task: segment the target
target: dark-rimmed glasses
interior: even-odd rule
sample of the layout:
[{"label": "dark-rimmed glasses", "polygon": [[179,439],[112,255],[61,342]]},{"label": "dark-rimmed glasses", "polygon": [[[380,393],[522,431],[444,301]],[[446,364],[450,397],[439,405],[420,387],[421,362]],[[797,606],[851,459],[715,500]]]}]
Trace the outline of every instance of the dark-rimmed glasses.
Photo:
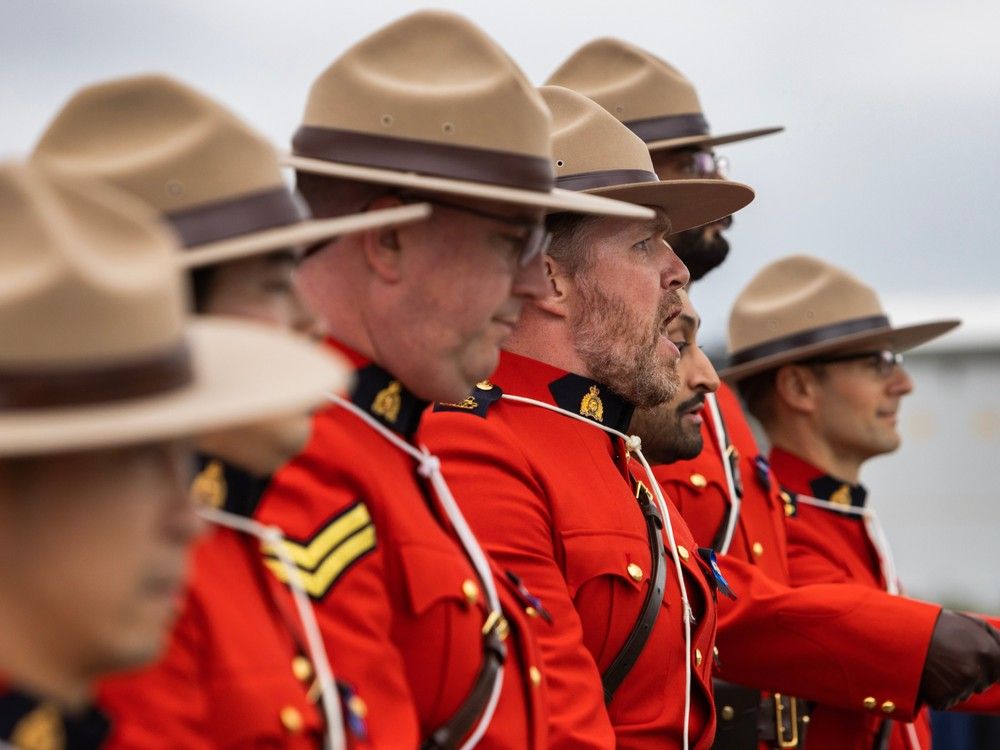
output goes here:
[{"label": "dark-rimmed glasses", "polygon": [[524,239],[524,244],[518,257],[518,264],[522,267],[529,265],[532,261],[547,250],[551,239],[551,234],[546,227],[544,219],[534,220],[499,214],[465,205],[444,200],[437,197],[396,191],[395,195],[405,202],[424,202],[513,226],[517,226],[529,230]]},{"label": "dark-rimmed glasses", "polygon": [[894,372],[897,367],[902,366],[904,359],[903,354],[887,349],[874,351],[858,352],[841,355],[813,358],[805,361],[804,364],[826,364],[840,362],[863,360],[869,360],[876,372],[882,377],[887,377]]}]

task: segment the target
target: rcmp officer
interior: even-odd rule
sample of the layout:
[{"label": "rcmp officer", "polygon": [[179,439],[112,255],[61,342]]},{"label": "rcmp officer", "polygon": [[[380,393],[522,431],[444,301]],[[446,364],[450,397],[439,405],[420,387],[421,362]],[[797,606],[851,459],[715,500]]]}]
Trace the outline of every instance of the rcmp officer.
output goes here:
[{"label": "rcmp officer", "polygon": [[[245,525],[270,474],[300,450],[309,432],[309,415],[303,414],[278,422],[202,437],[201,470],[191,489],[195,500],[212,507],[217,526],[196,546],[192,579],[167,652],[154,667],[103,683],[100,703],[114,721],[109,745],[122,748],[227,746],[259,744],[317,748],[328,730],[318,675],[300,617],[274,592],[283,586],[267,572],[258,539]],[[249,317],[292,329],[307,330],[310,322],[290,286],[295,246],[404,220],[398,213],[420,214],[417,206],[321,221],[307,220],[284,182],[276,153],[266,141],[220,105],[183,84],[161,76],[139,76],[86,87],[69,100],[40,139],[32,159],[54,169],[101,178],[149,202],[184,240],[183,264],[193,269],[196,309],[207,312]],[[217,525],[235,522],[239,529]]]},{"label": "rcmp officer", "polygon": [[459,401],[495,368],[499,346],[511,330],[525,301],[543,294],[544,212],[556,210],[645,217],[647,209],[554,189],[549,115],[540,97],[509,57],[478,28],[451,13],[419,12],[387,26],[349,49],[314,81],[290,162],[297,170],[299,187],[315,215],[325,217],[427,200],[435,207],[431,220],[400,229],[369,232],[314,245],[297,269],[298,288],[329,334],[329,346],[349,356],[356,370],[352,392],[315,416],[312,435],[303,453],[275,474],[255,513],[260,522],[282,526],[290,536],[288,547],[316,607],[320,629],[347,697],[349,740],[382,748],[459,747],[541,748],[546,745],[547,709],[529,609],[537,610],[535,598],[514,584],[516,572],[496,566],[476,542],[440,473],[439,462],[413,438],[429,400]]},{"label": "rcmp officer", "polygon": [[[792,585],[854,584],[898,596],[900,588],[890,550],[874,509],[867,504],[867,492],[859,481],[861,465],[869,458],[895,450],[901,441],[895,423],[901,400],[914,386],[901,364],[901,354],[958,326],[958,320],[942,320],[900,327],[891,325],[873,289],[842,270],[810,256],[791,256],[768,265],[745,287],[734,304],[729,323],[730,366],[722,375],[737,385],[752,414],[761,421],[771,444],[771,465],[781,484],[790,492],[795,510],[788,523],[788,563]],[[931,747],[930,724],[925,710],[912,723],[894,722],[883,704],[882,716],[867,710],[845,710],[823,705],[815,709],[809,748],[886,747],[911,750]],[[955,709],[996,712],[1000,703],[1000,688],[994,688]],[[965,617],[960,623],[982,624]],[[968,637],[982,637],[975,628]],[[900,631],[910,625],[899,621]]]},{"label": "rcmp officer", "polygon": [[638,445],[625,434],[634,405],[657,403],[672,394],[677,351],[662,335],[669,320],[681,311],[678,293],[688,274],[662,238],[671,226],[681,230],[731,213],[752,200],[747,186],[719,181],[658,182],[643,142],[590,100],[561,87],[541,89],[555,119],[555,162],[561,185],[657,207],[655,221],[552,219],[553,239],[547,260],[549,293],[528,305],[493,378],[479,386],[464,403],[437,406],[421,435],[443,460],[449,478],[475,529],[500,564],[515,570],[544,604],[550,617],[539,632],[551,700],[550,748],[704,748],[710,744],[714,726],[710,676],[715,627],[715,572],[697,548],[680,517],[636,461]]},{"label": "rcmp officer", "polygon": [[[965,693],[976,676],[967,672],[952,686],[938,680],[923,660],[940,610],[937,606],[873,595],[871,591],[844,587],[832,594],[827,588],[788,589],[785,514],[793,511],[760,453],[734,393],[722,383],[715,400],[706,392],[702,429],[703,451],[691,460],[677,460],[685,446],[666,446],[676,462],[653,469],[668,495],[672,496],[699,543],[724,552],[723,569],[740,598],[720,603],[721,676],[742,684],[781,692],[763,696],[732,684],[716,681],[720,747],[753,747],[759,730],[761,747],[799,745],[806,726],[805,704],[787,695],[799,695],[849,709],[866,704],[874,692],[893,707],[894,716],[913,717],[920,698],[942,707]],[[565,82],[592,97],[646,138],[661,179],[678,179],[694,174],[721,177],[705,147],[773,132],[773,128],[715,137],[708,132],[692,85],[664,61],[625,42],[605,38],[582,47],[550,79]],[[669,240],[695,274],[705,274],[723,260],[728,249],[720,234],[723,224],[672,235]],[[672,442],[673,434],[649,435],[652,430],[673,428],[680,397],[636,427],[645,441]],[[960,640],[935,631],[936,652],[972,666]],[[912,622],[904,638],[891,623]],[[912,664],[909,670],[898,669],[901,663]],[[873,663],[871,653],[884,655]]]},{"label": "rcmp officer", "polygon": [[[191,454],[185,437],[292,414],[318,403],[326,386],[344,376],[332,358],[288,336],[257,324],[186,318],[185,289],[174,238],[145,205],[105,185],[61,175],[40,166],[0,166],[0,259],[5,284],[0,296],[0,551],[0,633],[0,744],[24,748],[88,748],[102,745],[108,721],[87,706],[93,681],[104,673],[145,664],[160,653],[183,586],[188,549],[200,527],[184,487]],[[252,381],[237,375],[243,369],[259,373]]]}]

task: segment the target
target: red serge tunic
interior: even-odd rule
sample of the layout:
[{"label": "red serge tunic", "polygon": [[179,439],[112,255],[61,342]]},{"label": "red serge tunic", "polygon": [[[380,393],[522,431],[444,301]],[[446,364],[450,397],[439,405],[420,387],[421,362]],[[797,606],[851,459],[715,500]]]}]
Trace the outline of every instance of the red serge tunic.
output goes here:
[{"label": "red serge tunic", "polygon": [[[257,510],[257,520],[283,528],[315,608],[335,677],[366,705],[364,733],[373,747],[414,749],[455,716],[476,684],[486,659],[484,629],[490,613],[474,567],[453,534],[437,498],[417,473],[417,462],[360,417],[343,407],[332,405],[315,414],[312,436],[305,450],[275,475]],[[495,569],[495,580],[506,621],[498,623],[497,634],[509,632],[502,690],[495,715],[479,748],[542,748],[545,744],[544,686],[535,667],[538,658],[526,607],[502,571]],[[390,373],[341,346],[358,369],[350,401],[405,441],[411,441],[427,404],[409,393]],[[270,563],[275,575],[284,575],[276,560]]]},{"label": "red serge tunic", "polygon": [[[738,598],[719,600],[720,678],[749,686],[783,693],[857,711],[871,695],[896,704],[894,717],[906,720],[915,716],[923,663],[940,607],[878,592],[866,587],[821,585],[790,589],[787,569],[785,508],[793,511],[765,462],[755,461],[760,453],[734,393],[723,384],[717,395],[731,443],[736,447],[743,494],[739,523],[729,553],[719,561],[725,575]],[[704,449],[696,459],[655,467],[654,472],[666,491],[673,497],[699,544],[710,545],[724,521],[730,504],[723,471],[722,454],[708,418],[703,426]],[[814,721],[809,730],[809,748],[813,748]]]},{"label": "red serge tunic", "polygon": [[[863,517],[851,512],[812,506],[803,501],[796,503],[797,513],[788,521],[789,563],[793,585],[800,586],[817,583],[854,584],[881,591],[886,591],[890,584],[886,579],[887,561],[869,532]],[[782,485],[799,495],[854,509],[865,509],[867,497],[865,488],[835,479],[797,456],[776,447],[771,452],[772,466]],[[809,747],[833,750],[845,747],[870,747],[886,716],[868,711],[851,711],[819,706],[815,712],[809,736]],[[893,722],[889,747],[895,750],[928,750],[931,746],[931,730],[928,712],[924,709],[911,724]],[[952,710],[994,712],[1000,711],[1000,689],[995,687]],[[907,621],[897,620],[896,625],[901,635],[911,626]]]},{"label": "red serge tunic", "polygon": [[607,426],[627,430],[632,407],[603,385],[530,359],[504,352],[492,383],[484,383],[462,404],[438,407],[422,427],[421,437],[442,460],[444,471],[470,523],[492,556],[503,566],[517,569],[529,588],[543,599],[552,619],[538,630],[550,700],[550,748],[682,748],[686,658],[692,659],[691,748],[709,748],[715,730],[710,678],[715,627],[715,593],[708,581],[708,572],[681,517],[669,508],[694,618],[691,654],[686,654],[678,580],[668,544],[665,597],[647,644],[606,710],[600,676],[618,654],[640,612],[649,580],[651,558],[646,525],[636,499],[636,486],[620,440],[591,425],[543,408],[499,398],[501,392],[532,398],[587,416]]}]

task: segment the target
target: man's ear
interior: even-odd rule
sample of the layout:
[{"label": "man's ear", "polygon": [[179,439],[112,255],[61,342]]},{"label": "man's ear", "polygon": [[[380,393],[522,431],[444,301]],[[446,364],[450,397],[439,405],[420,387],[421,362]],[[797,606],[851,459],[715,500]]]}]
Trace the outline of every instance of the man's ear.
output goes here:
[{"label": "man's ear", "polygon": [[819,381],[815,372],[807,366],[797,365],[788,365],[778,369],[775,375],[775,392],[779,400],[792,410],[801,413],[812,413],[816,410],[819,387]]},{"label": "man's ear", "polygon": [[[398,282],[401,277],[401,242],[399,229],[392,227],[385,227],[367,231],[362,235],[361,240],[367,264],[378,277],[385,282],[390,283]],[[368,206],[368,210],[377,210],[402,205],[402,201],[395,197],[386,195],[376,199]]]},{"label": "man's ear", "polygon": [[557,261],[546,255],[544,259],[546,278],[547,293],[543,298],[532,301],[538,308],[552,315],[559,317],[566,317],[568,313],[567,303],[572,293],[573,286],[572,281],[562,270]]}]

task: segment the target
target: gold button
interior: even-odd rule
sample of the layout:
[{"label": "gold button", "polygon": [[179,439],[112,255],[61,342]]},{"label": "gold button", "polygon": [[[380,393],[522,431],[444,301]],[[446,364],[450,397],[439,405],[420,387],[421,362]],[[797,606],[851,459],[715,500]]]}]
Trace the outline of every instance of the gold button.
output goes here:
[{"label": "gold button", "polygon": [[726,705],[721,708],[720,714],[721,718],[725,721],[731,721],[735,715],[735,711],[733,707],[728,705]]},{"label": "gold button", "polygon": [[529,669],[529,678],[532,684],[532,685],[536,686],[540,685],[542,677],[539,669],[532,665]]},{"label": "gold button", "polygon": [[800,717],[800,721],[804,724],[809,724],[811,719],[809,715],[803,715],[801,716]]},{"label": "gold button", "polygon": [[893,713],[896,707],[893,701],[887,701],[883,703],[881,708],[884,713],[889,714]]},{"label": "gold button", "polygon": [[295,657],[292,661],[292,671],[296,678],[301,681],[308,681],[312,676],[313,672],[311,663],[308,658],[300,655]]},{"label": "gold button", "polygon": [[462,584],[462,591],[469,605],[473,605],[477,603],[479,594],[479,589],[476,583],[470,579],[466,579]]},{"label": "gold button", "polygon": [[678,545],[677,547],[677,551],[680,557],[684,560],[688,560],[690,556],[689,552],[684,546]]},{"label": "gold button", "polygon": [[539,613],[536,608],[531,606],[527,606],[525,610],[526,614],[530,617],[535,618],[539,617]]},{"label": "gold button", "polygon": [[638,565],[634,563],[629,563],[627,566],[627,571],[629,575],[633,580],[638,581],[642,581],[644,574],[642,568]]},{"label": "gold button", "polygon": [[280,716],[281,725],[289,732],[294,733],[301,731],[303,724],[303,717],[299,710],[292,706],[287,706],[281,709]]},{"label": "gold button", "polygon": [[366,717],[367,713],[367,706],[364,700],[359,695],[352,695],[347,702],[347,706],[350,712],[355,716],[362,719]]},{"label": "gold button", "polygon": [[696,648],[695,653],[695,660],[696,666],[701,666],[703,659],[702,652]]},{"label": "gold button", "polygon": [[752,546],[752,551],[755,557],[759,557],[763,555],[764,549],[763,545],[759,542],[754,542]]},{"label": "gold button", "polygon": [[876,698],[870,696],[863,699],[863,706],[867,709],[874,709],[877,704]]},{"label": "gold button", "polygon": [[704,488],[707,484],[707,480],[702,474],[698,473],[693,473],[690,477],[690,481],[693,486],[697,488]]},{"label": "gold button", "polygon": [[717,647],[713,647],[713,656],[717,661],[719,657],[719,650]]},{"label": "gold button", "polygon": [[488,380],[482,380],[477,383],[476,386],[478,389],[486,391],[492,390],[494,387],[492,383]]},{"label": "gold button", "polygon": [[792,517],[795,513],[795,506],[789,502],[784,505],[784,512],[787,517]]}]

